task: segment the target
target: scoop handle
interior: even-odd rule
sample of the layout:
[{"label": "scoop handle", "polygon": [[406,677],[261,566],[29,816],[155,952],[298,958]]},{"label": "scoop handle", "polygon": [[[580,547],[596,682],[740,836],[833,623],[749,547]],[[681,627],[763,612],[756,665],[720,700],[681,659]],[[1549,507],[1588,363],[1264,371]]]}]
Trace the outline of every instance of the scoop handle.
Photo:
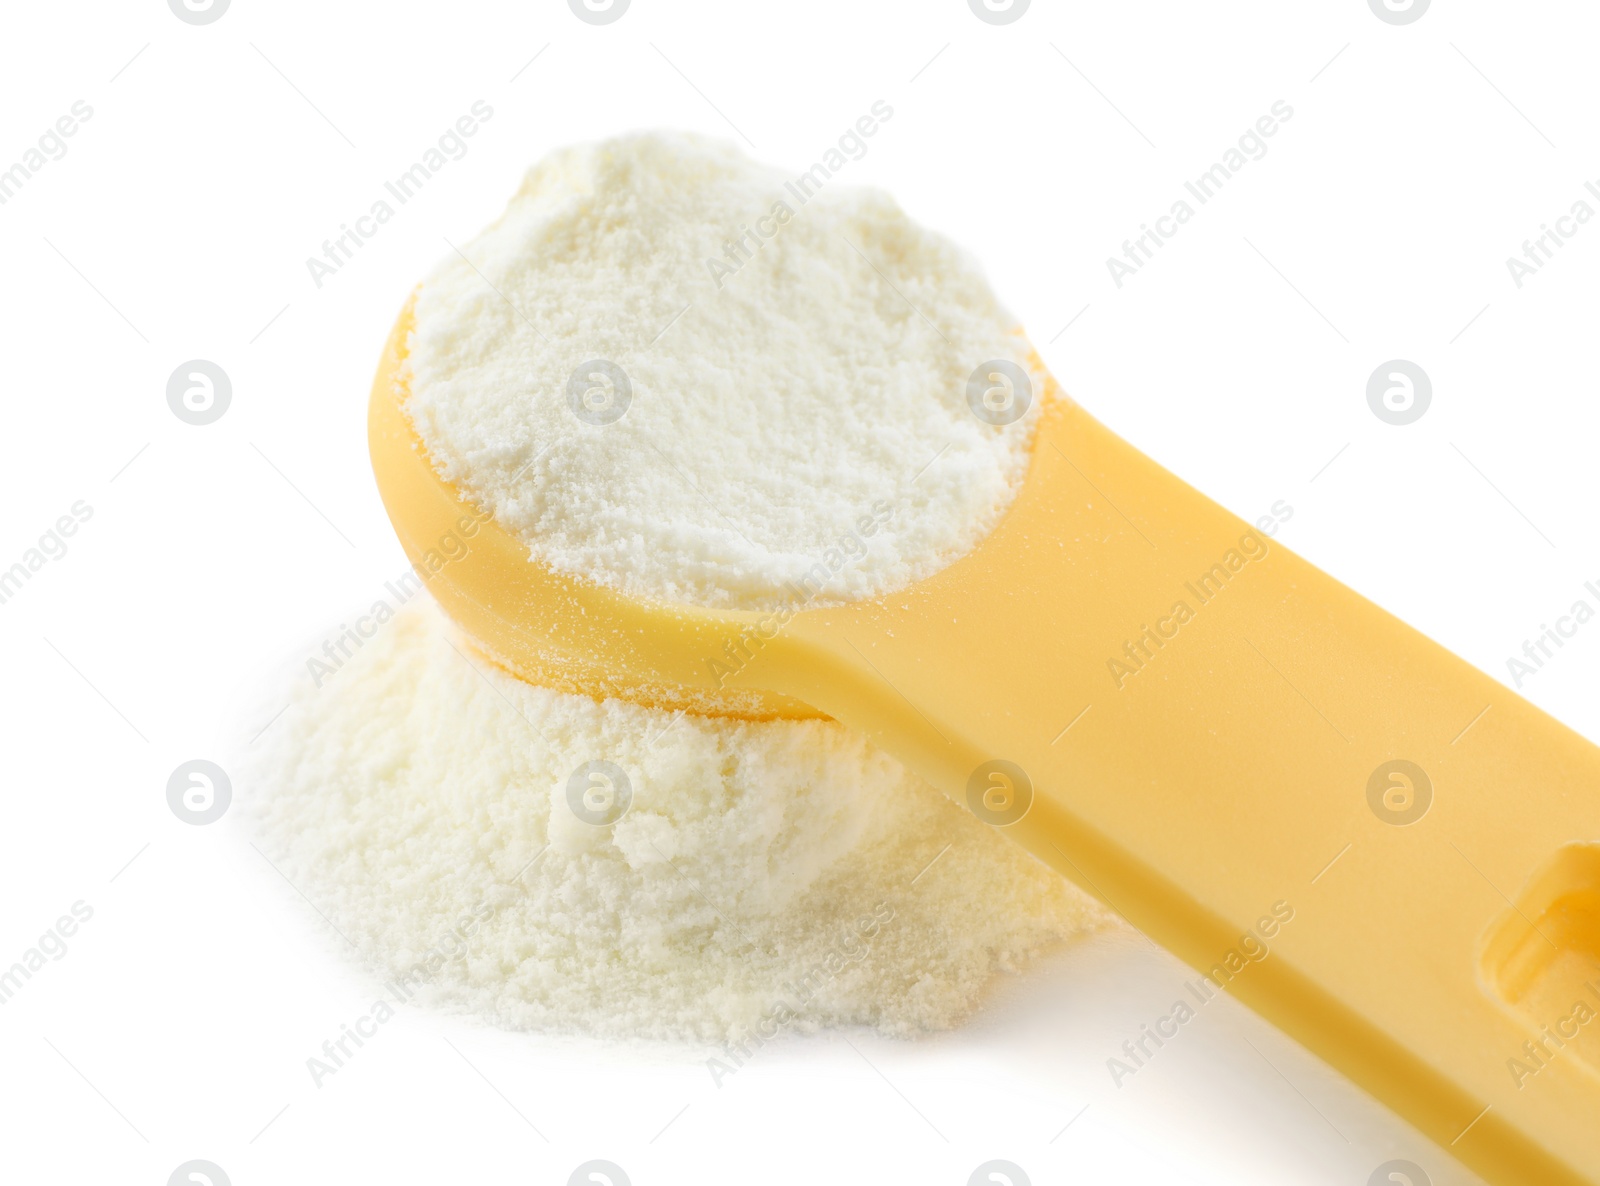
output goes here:
[{"label": "scoop handle", "polygon": [[799,612],[771,643],[746,636],[734,642],[748,661],[731,679],[786,692],[858,729],[1093,894],[1197,970],[1192,992],[1231,991],[1493,1182],[1600,1183],[1600,845],[1600,749],[1189,487],[1062,398],[1045,412],[1027,485],[993,537],[932,580],[877,602]]}]

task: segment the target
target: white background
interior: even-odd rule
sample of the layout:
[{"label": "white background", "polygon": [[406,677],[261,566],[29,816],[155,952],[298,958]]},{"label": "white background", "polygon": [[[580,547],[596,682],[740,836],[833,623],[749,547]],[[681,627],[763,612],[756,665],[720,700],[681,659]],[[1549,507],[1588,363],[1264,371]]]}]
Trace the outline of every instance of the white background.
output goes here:
[{"label": "white background", "polygon": [[[1441,1152],[1228,999],[1215,1003],[1132,1082],[1113,1088],[1104,1061],[1173,1000],[1181,968],[1127,933],[1071,950],[957,1033],[913,1044],[828,1036],[769,1051],[717,1090],[696,1049],[624,1048],[499,1034],[409,1009],[318,1090],[304,1060],[369,1007],[377,988],[326,944],[318,918],[246,845],[233,819],[191,828],[168,811],[164,783],[182,760],[225,757],[271,724],[257,689],[405,566],[369,477],[363,423],[370,375],[395,310],[435,260],[495,216],[526,167],[554,145],[656,124],[722,134],[793,170],[809,165],[878,98],[896,110],[847,179],[890,187],[914,216],[970,246],[1066,388],[1114,429],[1248,519],[1284,499],[1295,511],[1278,538],[1493,674],[1600,575],[1593,528],[1597,224],[1590,224],[1519,290],[1504,261],[1600,179],[1592,132],[1596,13],[1585,3],[1442,2],[1404,28],[1381,22],[1364,2],[1115,5],[1040,0],[1014,25],[980,23],[963,0],[637,1],[617,24],[591,28],[558,0],[469,0],[447,4],[236,0],[216,24],[190,27],[158,0],[8,5],[0,45],[0,169],[11,165],[80,98],[95,114],[0,210],[0,320],[6,376],[0,567],[10,566],[78,499],[94,509],[69,546],[0,608],[7,791],[0,845],[0,965],[9,965],[77,899],[95,910],[68,948],[0,1009],[0,1179],[159,1184],[191,1157],[215,1160],[236,1184],[482,1181],[561,1183],[582,1160],[615,1160],[634,1182],[962,1182],[986,1158],[1014,1160],[1037,1182],[1362,1183],[1388,1157],[1416,1160],[1437,1184],[1472,1181]],[[495,115],[440,174],[320,290],[304,264],[480,98]],[[1120,289],[1105,263],[1281,98],[1295,115],[1226,189]],[[1579,635],[1523,692],[1589,736],[1600,736],[1600,624]],[[232,377],[233,404],[213,426],[180,423],[164,399],[168,374],[190,358],[213,359]],[[1433,406],[1406,428],[1382,423],[1365,404],[1367,376],[1390,358],[1415,360],[1433,379]]]}]

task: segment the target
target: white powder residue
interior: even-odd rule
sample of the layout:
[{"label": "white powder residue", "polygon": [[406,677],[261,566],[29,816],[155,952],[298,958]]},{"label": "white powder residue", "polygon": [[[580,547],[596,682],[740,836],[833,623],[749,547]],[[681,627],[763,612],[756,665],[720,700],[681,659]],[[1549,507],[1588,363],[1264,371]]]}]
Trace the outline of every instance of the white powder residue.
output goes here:
[{"label": "white powder residue", "polygon": [[[455,1006],[516,1028],[717,1040],[859,1022],[896,1034],[950,1026],[971,1012],[989,979],[1104,917],[1054,873],[840,724],[822,721],[749,722],[685,715],[550,691],[521,682],[481,661],[428,598],[417,598],[317,690],[306,680],[275,729],[273,748],[249,801],[263,848],[287,877],[402,994]],[[568,803],[568,776],[593,760],[621,768],[633,795],[625,815],[607,826],[583,821]]]},{"label": "white powder residue", "polygon": [[[409,413],[442,474],[528,543],[534,560],[635,596],[730,608],[772,608],[834,546],[857,559],[828,578],[817,605],[878,595],[926,577],[970,550],[991,530],[1021,484],[1043,388],[1035,371],[1030,410],[1009,426],[987,423],[969,407],[968,378],[996,359],[1029,368],[1030,348],[973,263],[943,238],[913,224],[887,195],[814,178],[790,189],[795,176],[752,163],[731,146],[690,136],[655,134],[562,150],[532,170],[501,219],[441,265],[420,289],[409,347]],[[569,380],[601,407],[620,408],[621,382],[589,364],[596,359],[619,367],[632,398],[621,419],[599,425],[578,417],[569,403]]]}]

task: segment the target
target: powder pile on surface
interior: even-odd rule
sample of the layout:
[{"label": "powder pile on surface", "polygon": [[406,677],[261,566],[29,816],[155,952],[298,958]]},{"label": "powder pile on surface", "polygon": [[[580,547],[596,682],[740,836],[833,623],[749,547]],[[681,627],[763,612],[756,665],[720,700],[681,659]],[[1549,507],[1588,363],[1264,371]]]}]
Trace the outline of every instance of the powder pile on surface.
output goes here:
[{"label": "powder pile on surface", "polygon": [[[507,1027],[663,1038],[732,1039],[856,1023],[899,1034],[951,1026],[973,1009],[991,976],[1102,920],[1101,912],[1044,866],[846,728],[828,720],[754,722],[681,714],[561,693],[526,684],[480,660],[428,597],[417,597],[318,689],[302,679],[249,803],[263,848],[287,877],[388,982],[419,998],[470,1011]],[[609,825],[585,822],[569,799],[569,777],[596,760],[619,767],[632,791],[626,812]]]},{"label": "powder pile on surface", "polygon": [[[327,679],[299,684],[252,798],[263,851],[403,998],[428,998],[515,1028],[729,1041],[855,1023],[899,1034],[952,1026],[973,1010],[990,980],[1104,917],[1045,866],[842,725],[828,720],[746,720],[672,712],[525,684],[484,660],[428,598],[416,598]],[[639,135],[556,153],[532,171],[501,220],[446,261],[420,288],[407,347],[405,407],[441,475],[527,544],[532,560],[637,597],[741,609],[776,609],[824,571],[817,604],[877,596],[929,576],[978,544],[1021,487],[1044,388],[1027,343],[965,255],[908,220],[887,196],[756,166],[731,147],[688,136]],[[1030,399],[1002,424],[978,410],[995,375],[1013,376]]]},{"label": "powder pile on surface", "polygon": [[1021,484],[1042,389],[1037,371],[1028,412],[1005,426],[984,421],[969,406],[968,379],[996,359],[1028,370],[1031,349],[972,261],[945,239],[913,224],[886,194],[756,165],[731,146],[686,135],[642,134],[556,152],[531,171],[500,220],[444,262],[419,290],[410,340],[407,410],[441,474],[528,544],[534,560],[631,595],[722,608],[771,609],[831,549],[842,547],[853,560],[829,576],[816,605],[873,597],[927,577],[974,547],[993,527]]}]

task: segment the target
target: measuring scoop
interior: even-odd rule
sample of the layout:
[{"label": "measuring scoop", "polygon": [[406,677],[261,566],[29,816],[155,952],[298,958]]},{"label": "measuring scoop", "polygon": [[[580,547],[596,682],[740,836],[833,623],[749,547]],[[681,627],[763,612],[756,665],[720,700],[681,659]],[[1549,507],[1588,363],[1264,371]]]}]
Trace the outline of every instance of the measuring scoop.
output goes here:
[{"label": "measuring scoop", "polygon": [[380,492],[404,549],[445,611],[497,662],[529,682],[671,707],[756,717],[829,716],[860,732],[1195,968],[1197,992],[1231,992],[1495,1184],[1600,1184],[1600,749],[1211,501],[1099,425],[1040,372],[1034,395],[1043,401],[1025,484],[997,527],[974,551],[913,588],[844,606],[737,612],[637,601],[530,561],[528,548],[441,479],[404,411],[409,305],[385,348],[369,403],[370,448]]}]

